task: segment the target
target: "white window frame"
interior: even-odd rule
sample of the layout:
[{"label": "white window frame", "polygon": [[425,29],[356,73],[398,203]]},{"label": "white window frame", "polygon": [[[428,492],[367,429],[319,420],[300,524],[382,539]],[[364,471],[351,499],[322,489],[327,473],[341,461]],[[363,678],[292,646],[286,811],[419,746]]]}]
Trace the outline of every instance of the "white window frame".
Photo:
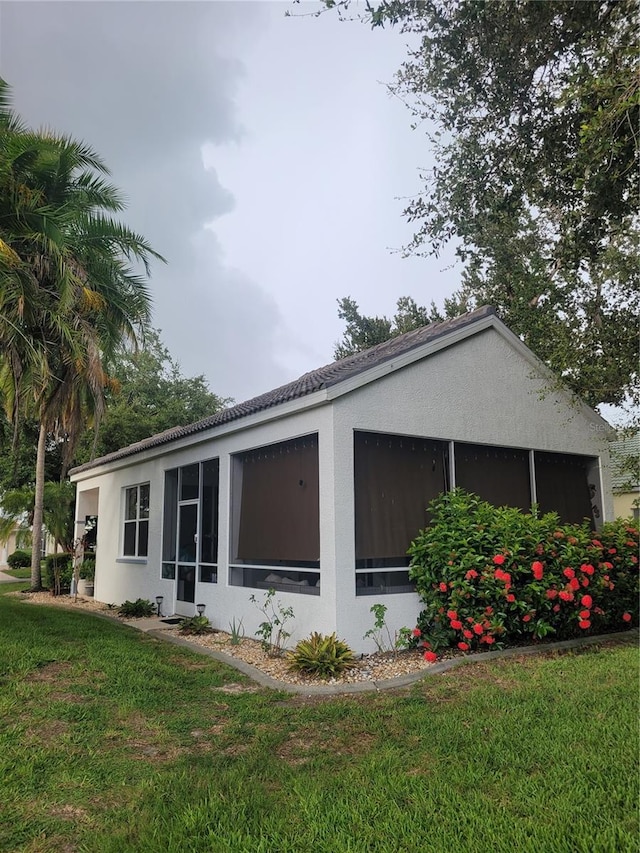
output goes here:
[{"label": "white window frame", "polygon": [[[121,550],[120,548],[121,559],[126,561],[135,560],[146,561],[148,556],[149,534],[149,514],[150,492],[150,481],[127,486],[123,488],[122,495]],[[134,554],[125,554],[126,529],[127,525],[135,525]],[[147,523],[147,542],[146,553],[140,554],[140,531],[141,523]],[[135,501],[135,518],[127,518],[127,514],[129,503],[129,493],[135,490],[136,494]],[[141,490],[146,487],[148,490],[148,502],[146,510],[146,514],[141,514],[141,502],[140,498]]]}]

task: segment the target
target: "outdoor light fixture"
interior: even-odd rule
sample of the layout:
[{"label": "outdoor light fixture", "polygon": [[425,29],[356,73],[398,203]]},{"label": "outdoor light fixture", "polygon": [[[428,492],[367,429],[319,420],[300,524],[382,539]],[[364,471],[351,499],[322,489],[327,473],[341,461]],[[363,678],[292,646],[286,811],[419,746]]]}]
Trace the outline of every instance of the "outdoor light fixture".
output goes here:
[{"label": "outdoor light fixture", "polygon": [[204,613],[206,606],[206,605],[201,603],[196,605],[198,616],[202,617]]},{"label": "outdoor light fixture", "polygon": [[163,597],[164,596],[160,595],[155,598],[157,606],[157,614],[159,618],[162,614],[161,611],[161,606],[163,601]]}]

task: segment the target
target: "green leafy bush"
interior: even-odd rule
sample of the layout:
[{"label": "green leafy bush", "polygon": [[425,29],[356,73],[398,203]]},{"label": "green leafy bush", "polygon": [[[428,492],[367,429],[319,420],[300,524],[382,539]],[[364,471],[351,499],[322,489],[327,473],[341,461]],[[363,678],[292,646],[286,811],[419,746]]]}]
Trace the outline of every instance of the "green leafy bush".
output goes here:
[{"label": "green leafy bush", "polygon": [[26,568],[31,566],[31,552],[18,549],[7,557],[7,563],[10,569]]},{"label": "green leafy bush", "polygon": [[122,603],[118,609],[118,615],[129,618],[139,618],[150,617],[156,615],[157,611],[156,605],[145,599],[139,598],[134,601],[128,600]]},{"label": "green leafy bush", "polygon": [[289,668],[294,671],[325,678],[340,674],[354,663],[354,654],[345,642],[337,639],[335,633],[331,635],[323,635],[313,631],[310,637],[302,640],[297,644],[294,650],[287,654]]},{"label": "green leafy bush", "polygon": [[69,553],[54,554],[47,555],[44,562],[43,583],[55,595],[69,591],[70,589],[73,572],[73,554]]},{"label": "green leafy bush", "polygon": [[464,651],[550,639],[561,639],[619,630],[638,624],[638,529],[629,519],[606,523],[596,536],[587,525],[560,525],[555,512],[540,517],[512,508],[497,508],[459,489],[436,498],[430,505],[432,523],[412,542],[410,574],[425,606],[419,616],[414,642],[426,648],[431,660],[439,649],[452,646]]},{"label": "green leafy bush", "polygon": [[82,563],[80,567],[80,577],[88,581],[94,581],[95,575],[95,557],[91,556],[92,557],[85,556]]},{"label": "green leafy bush", "polygon": [[280,601],[274,602],[275,589],[271,588],[265,594],[262,603],[258,602],[255,595],[251,595],[249,600],[254,603],[265,620],[259,624],[256,635],[261,637],[261,647],[268,653],[274,656],[279,656],[282,652],[282,647],[291,633],[284,627],[294,616],[293,607],[284,607]]},{"label": "green leafy bush", "polygon": [[184,619],[180,624],[179,633],[187,635],[201,635],[211,633],[215,632],[214,631],[209,620],[206,616],[195,615],[195,616]]}]

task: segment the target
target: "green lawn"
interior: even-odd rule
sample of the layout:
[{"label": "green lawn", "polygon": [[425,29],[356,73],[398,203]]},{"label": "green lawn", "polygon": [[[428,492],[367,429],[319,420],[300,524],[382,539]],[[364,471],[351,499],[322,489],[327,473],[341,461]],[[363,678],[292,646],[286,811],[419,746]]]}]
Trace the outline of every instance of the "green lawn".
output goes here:
[{"label": "green lawn", "polygon": [[0,851],[90,851],[168,853],[240,851],[247,853],[485,853],[635,853],[638,849],[638,653],[635,643],[604,647],[579,654],[472,665],[425,679],[411,690],[309,700],[255,687],[239,673],[216,662],[91,615],[31,605],[0,594],[0,814]]},{"label": "green lawn", "polygon": [[31,572],[30,567],[24,567],[15,569],[5,568],[3,571],[4,573],[13,577],[17,579],[30,579]]}]

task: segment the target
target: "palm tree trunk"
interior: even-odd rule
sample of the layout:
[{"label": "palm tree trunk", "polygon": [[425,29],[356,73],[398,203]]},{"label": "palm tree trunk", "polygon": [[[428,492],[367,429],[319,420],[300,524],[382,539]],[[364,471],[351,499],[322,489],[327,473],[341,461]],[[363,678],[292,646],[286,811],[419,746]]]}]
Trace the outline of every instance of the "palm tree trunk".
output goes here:
[{"label": "palm tree trunk", "polygon": [[45,466],[46,440],[46,428],[42,422],[40,427],[37,451],[35,495],[32,534],[31,591],[38,591],[42,589],[41,565],[42,535],[44,492]]}]

